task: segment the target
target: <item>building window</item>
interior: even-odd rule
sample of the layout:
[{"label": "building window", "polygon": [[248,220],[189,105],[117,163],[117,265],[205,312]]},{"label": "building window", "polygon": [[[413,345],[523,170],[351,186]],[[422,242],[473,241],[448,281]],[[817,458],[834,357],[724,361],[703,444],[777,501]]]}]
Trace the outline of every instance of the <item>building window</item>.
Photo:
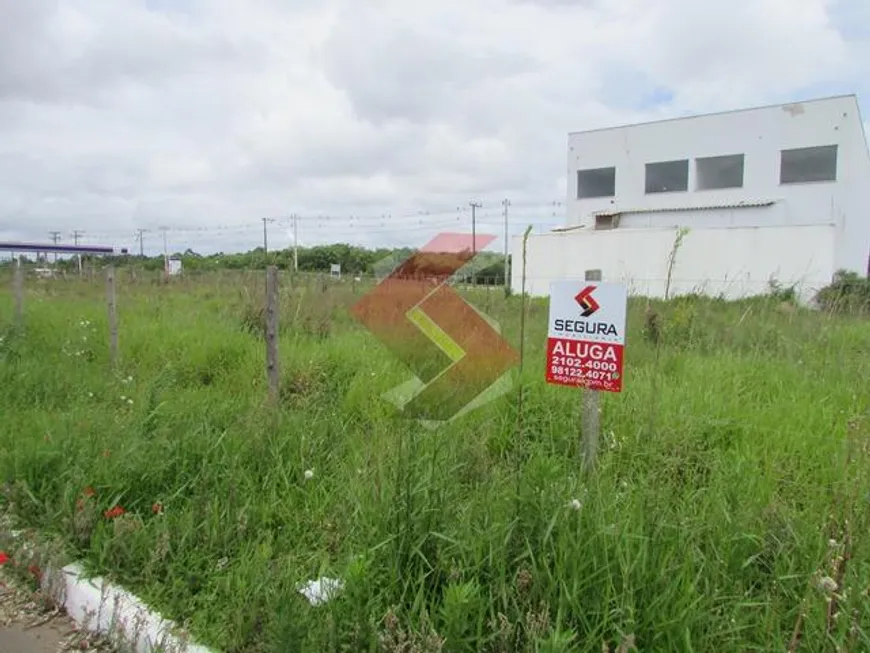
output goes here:
[{"label": "building window", "polygon": [[730,155],[700,158],[696,158],[696,189],[701,190],[739,188],[743,186],[744,168],[744,154]]},{"label": "building window", "polygon": [[581,170],[577,171],[577,198],[585,198],[610,197],[615,196],[615,167],[602,168]]},{"label": "building window", "polygon": [[619,219],[619,215],[609,214],[604,215],[595,215],[595,224],[594,228],[597,230],[609,230],[618,227]]},{"label": "building window", "polygon": [[837,172],[837,144],[828,146],[822,146],[782,150],[781,157],[780,183],[785,184],[826,181],[835,181]]},{"label": "building window", "polygon": [[646,164],[646,172],[645,193],[653,193],[683,191],[688,191],[688,160],[669,161]]}]

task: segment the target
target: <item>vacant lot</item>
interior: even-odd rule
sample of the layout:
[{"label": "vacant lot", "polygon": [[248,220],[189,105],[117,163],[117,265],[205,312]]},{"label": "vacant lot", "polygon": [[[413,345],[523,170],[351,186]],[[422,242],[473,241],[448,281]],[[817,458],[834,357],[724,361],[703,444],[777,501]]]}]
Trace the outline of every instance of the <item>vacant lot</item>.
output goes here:
[{"label": "vacant lot", "polygon": [[[16,328],[8,279],[0,296],[0,476],[6,487],[2,500],[24,523],[58,533],[95,571],[113,577],[224,651],[590,651],[614,650],[718,652],[870,650],[870,322],[804,311],[778,301],[722,302],[689,298],[654,304],[658,319],[649,319],[641,298],[630,305],[624,393],[603,397],[601,458],[598,475],[585,479],[579,469],[579,393],[543,384],[546,302],[528,304],[522,429],[517,429],[517,390],[434,432],[400,416],[380,396],[409,375],[346,310],[365,288],[282,279],[281,339],[282,391],[278,408],[268,405],[261,324],[262,274],[205,277],[164,286],[119,275],[120,365],[111,371],[103,281],[27,281],[24,324]],[[474,292],[471,301],[501,323],[509,340],[518,347],[522,302],[494,290]],[[341,595],[320,607],[307,604],[297,585],[322,575],[344,579]]]}]

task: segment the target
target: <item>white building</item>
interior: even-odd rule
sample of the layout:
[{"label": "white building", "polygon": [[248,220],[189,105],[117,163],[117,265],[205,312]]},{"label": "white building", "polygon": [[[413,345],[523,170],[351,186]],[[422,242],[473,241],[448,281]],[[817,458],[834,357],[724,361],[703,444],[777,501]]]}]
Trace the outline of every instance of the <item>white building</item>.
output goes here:
[{"label": "white building", "polygon": [[[767,292],[772,282],[795,287],[805,300],[830,282],[835,271],[842,269],[867,274],[870,266],[870,160],[857,98],[852,95],[574,133],[568,137],[568,178],[565,228],[528,237],[526,290],[533,295],[546,295],[553,279],[583,278],[586,270],[601,270],[604,280],[625,282],[633,293],[655,297],[693,292],[734,298]],[[522,236],[512,239],[512,289],[521,290]],[[680,229],[687,229],[671,265],[669,261]]]}]

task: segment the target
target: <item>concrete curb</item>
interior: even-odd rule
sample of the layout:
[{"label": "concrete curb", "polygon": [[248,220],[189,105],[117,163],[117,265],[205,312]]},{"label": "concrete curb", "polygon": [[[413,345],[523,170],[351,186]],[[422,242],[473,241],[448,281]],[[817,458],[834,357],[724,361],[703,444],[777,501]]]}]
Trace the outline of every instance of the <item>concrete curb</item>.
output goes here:
[{"label": "concrete curb", "polygon": [[87,579],[83,566],[78,563],[62,565],[60,557],[49,543],[40,541],[39,535],[30,531],[11,530],[7,520],[0,520],[0,543],[7,542],[27,560],[40,563],[40,585],[43,593],[62,609],[81,631],[105,636],[122,650],[138,653],[218,653],[212,649],[197,643],[177,624],[164,618],[128,591],[99,577]]},{"label": "concrete curb", "polygon": [[135,596],[127,591],[100,578],[85,579],[83,567],[74,563],[61,568],[44,570],[41,581],[42,588],[58,605],[63,607],[72,621],[81,629],[107,636],[125,649],[139,653],[214,653],[211,649],[195,643],[172,622],[163,618]]}]

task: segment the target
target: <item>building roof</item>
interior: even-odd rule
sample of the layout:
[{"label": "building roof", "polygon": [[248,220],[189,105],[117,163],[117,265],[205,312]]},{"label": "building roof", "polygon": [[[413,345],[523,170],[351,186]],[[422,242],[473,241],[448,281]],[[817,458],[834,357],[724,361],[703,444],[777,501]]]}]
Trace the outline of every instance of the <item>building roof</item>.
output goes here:
[{"label": "building roof", "polygon": [[633,127],[700,118],[769,109],[787,107],[795,105],[851,99],[858,105],[857,95],[853,93],[818,98],[740,108],[703,113],[670,117],[634,123],[615,125],[584,130],[571,131],[567,135],[585,134],[603,131],[623,129]]},{"label": "building roof", "polygon": [[[84,245],[60,245],[53,243],[33,243],[0,241],[0,251],[21,252],[88,254],[106,254],[111,255],[117,253],[118,250],[112,246]],[[126,250],[121,250],[122,254],[126,253]]]}]

